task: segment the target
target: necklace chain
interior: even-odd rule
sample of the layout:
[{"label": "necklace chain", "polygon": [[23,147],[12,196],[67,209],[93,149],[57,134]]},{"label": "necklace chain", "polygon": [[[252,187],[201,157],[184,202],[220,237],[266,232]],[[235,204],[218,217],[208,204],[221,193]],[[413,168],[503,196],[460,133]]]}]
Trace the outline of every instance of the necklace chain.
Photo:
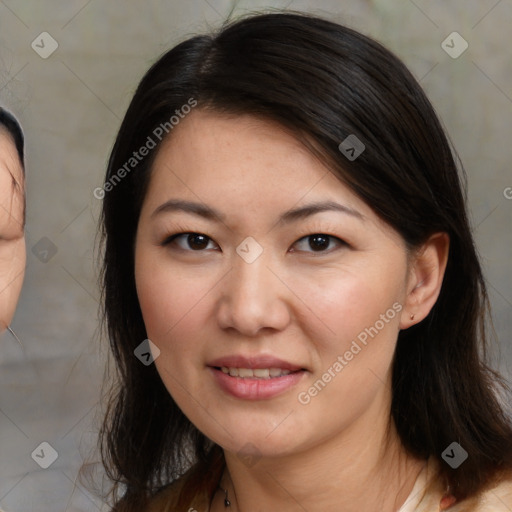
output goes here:
[{"label": "necklace chain", "polygon": [[227,489],[223,489],[219,484],[218,488],[223,491],[225,495],[224,500],[224,504],[225,508],[231,507],[231,503],[228,497],[228,491]]}]

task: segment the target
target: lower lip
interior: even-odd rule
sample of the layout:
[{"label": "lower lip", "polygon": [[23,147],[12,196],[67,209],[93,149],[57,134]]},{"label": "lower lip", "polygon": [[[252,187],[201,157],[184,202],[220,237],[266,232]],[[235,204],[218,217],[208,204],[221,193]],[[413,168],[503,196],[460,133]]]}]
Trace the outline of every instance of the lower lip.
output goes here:
[{"label": "lower lip", "polygon": [[219,369],[209,367],[221,389],[237,398],[248,400],[258,400],[269,399],[279,395],[294,387],[303,377],[306,371],[302,370],[282,376],[266,379],[233,377],[223,372]]}]

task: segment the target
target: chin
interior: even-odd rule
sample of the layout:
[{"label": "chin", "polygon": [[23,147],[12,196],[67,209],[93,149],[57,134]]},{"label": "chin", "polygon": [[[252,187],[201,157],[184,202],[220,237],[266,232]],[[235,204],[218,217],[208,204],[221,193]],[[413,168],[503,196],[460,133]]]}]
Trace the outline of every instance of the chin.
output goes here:
[{"label": "chin", "polygon": [[302,440],[286,432],[278,435],[271,428],[257,429],[253,425],[240,423],[235,428],[230,425],[225,424],[227,431],[234,436],[226,436],[226,432],[222,432],[221,435],[210,437],[225,450],[237,455],[239,457],[270,458],[290,455],[301,450]]}]

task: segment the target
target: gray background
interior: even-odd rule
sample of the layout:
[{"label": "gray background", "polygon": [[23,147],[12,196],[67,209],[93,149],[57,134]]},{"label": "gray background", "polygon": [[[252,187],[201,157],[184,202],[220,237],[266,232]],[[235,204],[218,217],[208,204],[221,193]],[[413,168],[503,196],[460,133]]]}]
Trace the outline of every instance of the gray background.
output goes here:
[{"label": "gray background", "polygon": [[[103,504],[75,480],[81,463],[98,461],[93,449],[100,416],[100,390],[107,351],[98,329],[98,293],[95,236],[100,203],[93,195],[94,188],[101,185],[106,160],[119,124],[140,77],[158,55],[186,37],[220,25],[234,5],[229,0],[152,1],[118,0],[26,1],[0,0],[0,104],[13,110],[23,124],[27,140],[27,242],[28,256],[25,283],[13,326],[22,346],[9,333],[0,337],[0,505],[10,512],[100,511]],[[471,217],[489,285],[501,355],[495,362],[510,376],[507,363],[512,360],[511,319],[512,200],[505,198],[507,187],[512,187],[510,164],[512,160],[512,61],[511,50],[512,0],[367,0],[270,2],[238,1],[235,13],[276,8],[312,11],[353,27],[380,40],[403,59],[426,90],[449,133],[468,172]],[[451,32],[458,31],[470,46],[459,58],[452,59],[440,45]],[[41,442],[48,442],[58,453],[58,459],[47,469],[41,469],[30,456]],[[51,56],[43,60],[30,45],[43,32],[49,32],[60,46]]]}]

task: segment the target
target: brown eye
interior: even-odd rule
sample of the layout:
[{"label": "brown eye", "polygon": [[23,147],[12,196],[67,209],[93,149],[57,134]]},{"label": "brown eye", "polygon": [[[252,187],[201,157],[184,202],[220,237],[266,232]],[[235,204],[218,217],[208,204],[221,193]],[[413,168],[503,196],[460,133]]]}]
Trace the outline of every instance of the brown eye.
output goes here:
[{"label": "brown eye", "polygon": [[342,240],[338,238],[331,235],[321,234],[323,233],[317,233],[302,238],[295,243],[295,245],[302,244],[302,246],[299,250],[307,252],[331,252],[336,246],[347,245]]},{"label": "brown eye", "polygon": [[328,236],[320,235],[315,235],[308,237],[309,245],[312,250],[317,251],[323,251],[323,250],[328,248],[330,242],[330,238]]},{"label": "brown eye", "polygon": [[190,248],[194,250],[200,250],[206,248],[208,244],[209,238],[204,235],[200,234],[189,234],[187,238],[187,242]]},{"label": "brown eye", "polygon": [[188,251],[200,251],[207,248],[209,243],[214,243],[209,237],[203,234],[199,233],[179,233],[166,238],[162,243],[161,246],[166,246],[170,245],[174,243],[181,249]]}]

